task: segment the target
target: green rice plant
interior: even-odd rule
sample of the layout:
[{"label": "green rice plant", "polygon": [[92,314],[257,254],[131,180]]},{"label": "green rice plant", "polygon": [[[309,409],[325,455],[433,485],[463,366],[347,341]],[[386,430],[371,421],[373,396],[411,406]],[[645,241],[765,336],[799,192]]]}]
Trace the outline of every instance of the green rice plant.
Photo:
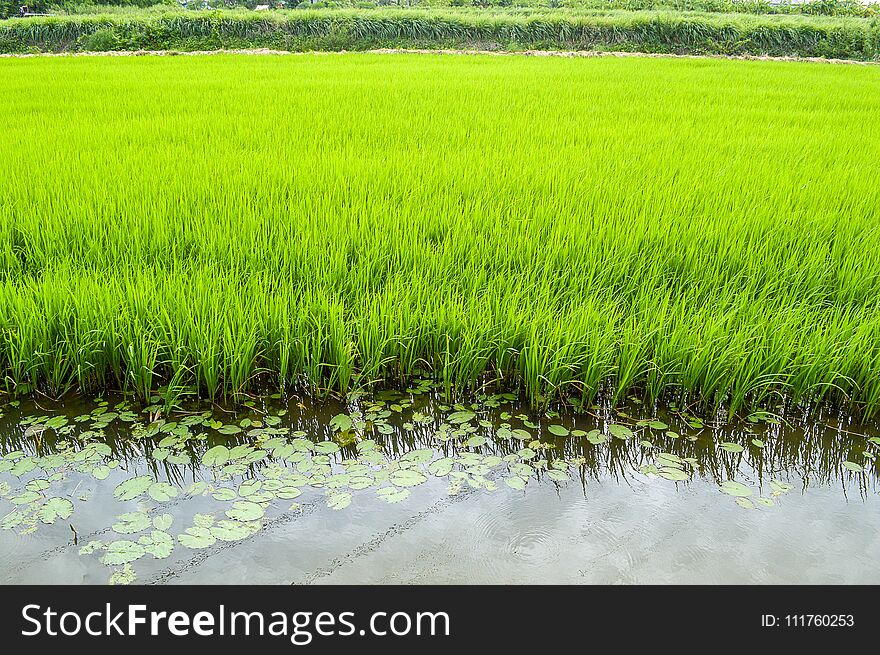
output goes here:
[{"label": "green rice plant", "polygon": [[877,66],[695,59],[325,54],[321,55],[17,59],[0,65],[0,112],[14,128],[0,133],[0,371],[7,393],[118,388],[145,398],[162,385],[184,394],[193,386],[210,399],[231,399],[265,384],[325,394],[378,385],[402,386],[425,371],[437,377],[450,400],[487,386],[522,390],[536,406],[573,399],[582,407],[604,394],[616,401],[636,393],[651,402],[666,398],[735,414],[785,398],[804,403],[828,401],[872,415],[880,408],[880,150]]}]

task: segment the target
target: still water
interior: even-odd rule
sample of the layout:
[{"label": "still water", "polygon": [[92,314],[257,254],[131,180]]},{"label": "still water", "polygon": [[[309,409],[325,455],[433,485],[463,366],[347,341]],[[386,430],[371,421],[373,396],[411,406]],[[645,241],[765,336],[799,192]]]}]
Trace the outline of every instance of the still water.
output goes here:
[{"label": "still water", "polygon": [[856,423],[827,409],[813,412],[808,421],[780,408],[727,422],[726,417],[702,417],[674,405],[649,407],[632,400],[620,410],[601,404],[577,416],[552,411],[537,415],[512,394],[484,394],[459,404],[446,404],[431,383],[421,382],[405,392],[353,394],[343,401],[312,402],[302,397],[253,398],[236,410],[208,404],[185,404],[170,412],[158,396],[147,408],[121,397],[11,402],[0,407],[0,582],[86,584],[325,583],[880,583],[880,502],[875,454],[880,448],[880,425]]}]

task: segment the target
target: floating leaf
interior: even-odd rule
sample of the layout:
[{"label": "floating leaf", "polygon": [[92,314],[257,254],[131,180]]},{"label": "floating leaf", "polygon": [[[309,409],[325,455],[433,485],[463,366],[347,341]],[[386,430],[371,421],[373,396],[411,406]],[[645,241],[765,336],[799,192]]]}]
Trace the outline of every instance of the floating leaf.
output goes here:
[{"label": "floating leaf", "polygon": [[178,496],[178,489],[174,486],[165,482],[156,482],[151,485],[148,490],[148,495],[157,502],[165,502]]},{"label": "floating leaf", "polygon": [[345,414],[338,414],[330,420],[329,424],[332,429],[339,432],[344,432],[350,430],[352,427],[352,421],[351,417]]},{"label": "floating leaf", "polygon": [[216,542],[216,538],[209,529],[204,527],[195,526],[189,528],[182,534],[177,537],[180,544],[186,547],[194,549],[201,549],[206,548],[212,545]]},{"label": "floating leaf", "polygon": [[230,518],[246,522],[256,520],[260,518],[264,515],[264,511],[263,507],[256,503],[248,501],[238,501],[233,504],[233,509],[226,511],[226,515]]},{"label": "floating leaf", "polygon": [[144,512],[133,512],[121,514],[117,518],[117,522],[113,524],[112,529],[119,534],[131,534],[140,532],[150,527],[152,523],[148,514]]},{"label": "floating leaf", "polygon": [[755,505],[748,498],[742,497],[736,497],[736,503],[740,506],[746,509],[755,509]]},{"label": "floating leaf", "polygon": [[678,482],[679,481],[687,481],[689,478],[688,474],[681,470],[681,469],[669,467],[663,467],[658,470],[657,475],[665,479]]},{"label": "floating leaf", "polygon": [[149,488],[153,483],[152,477],[148,476],[138,476],[127,480],[119,484],[114,491],[114,496],[121,501],[127,501],[138,497],[146,493]]},{"label": "floating leaf", "polygon": [[145,548],[140,544],[132,541],[124,540],[111,542],[107,547],[105,553],[101,558],[102,563],[109,566],[123,565],[134,561],[143,556],[146,552]]},{"label": "floating leaf", "polygon": [[735,497],[744,497],[752,495],[752,489],[744,484],[731,480],[723,481],[720,486],[722,492]]},{"label": "floating leaf", "polygon": [[443,477],[449,474],[454,467],[454,461],[450,458],[446,457],[433,461],[428,467],[428,472],[437,477]]},{"label": "floating leaf", "polygon": [[38,510],[38,516],[43,523],[50,524],[54,523],[58,519],[68,519],[74,511],[74,507],[71,501],[67,499],[56,497],[48,499]]},{"label": "floating leaf", "polygon": [[130,563],[126,563],[122,568],[116,571],[109,577],[109,585],[127,585],[133,583],[136,579],[136,573]]},{"label": "floating leaf", "polygon": [[256,533],[259,529],[259,523],[247,523],[239,521],[229,520],[221,520],[214,525],[210,530],[211,535],[219,540],[229,542],[238,541],[246,538]]},{"label": "floating leaf", "polygon": [[514,489],[521,491],[525,489],[526,484],[526,480],[518,476],[506,477],[505,480],[506,484]]},{"label": "floating leaf", "polygon": [[159,531],[167,531],[173,523],[173,517],[170,513],[165,513],[156,516],[153,518],[152,523],[154,528]]},{"label": "floating leaf", "polygon": [[347,492],[333,492],[327,496],[327,506],[334,510],[341,510],[349,506],[352,500],[352,494]]},{"label": "floating leaf", "polygon": [[458,411],[453,413],[447,418],[448,422],[457,425],[467,423],[474,419],[476,415],[474,412],[466,411]]},{"label": "floating leaf", "polygon": [[632,430],[625,426],[620,424],[612,424],[608,426],[608,432],[614,437],[621,440],[628,440],[634,436]]},{"label": "floating leaf", "polygon": [[860,473],[864,471],[864,467],[856,463],[849,461],[843,461],[843,466],[850,471],[857,473]]},{"label": "floating leaf", "polygon": [[570,434],[568,429],[560,425],[552,424],[548,426],[548,431],[552,434],[559,437],[565,437]]},{"label": "floating leaf", "polygon": [[396,503],[405,500],[410,495],[410,491],[407,489],[403,489],[395,487],[385,487],[377,491],[377,495],[382,499],[389,503]]},{"label": "floating leaf", "polygon": [[394,471],[391,475],[389,479],[392,484],[399,487],[410,487],[419,485],[427,481],[427,477],[418,471],[407,469]]},{"label": "floating leaf", "polygon": [[731,442],[721,442],[720,447],[727,452],[736,453],[742,452],[745,449],[739,444]]}]

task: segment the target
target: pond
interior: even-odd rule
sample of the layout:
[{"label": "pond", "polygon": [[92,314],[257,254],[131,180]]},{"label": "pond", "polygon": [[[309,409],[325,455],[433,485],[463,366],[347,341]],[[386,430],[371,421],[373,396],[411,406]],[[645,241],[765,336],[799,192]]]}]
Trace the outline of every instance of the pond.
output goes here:
[{"label": "pond", "polygon": [[300,395],[255,397],[231,407],[192,402],[168,412],[160,395],[145,407],[123,396],[12,401],[0,406],[0,581],[7,583],[125,584],[275,583],[878,583],[880,546],[877,451],[880,447],[880,429],[819,406],[806,413],[782,407],[729,421],[726,416],[704,416],[674,404],[646,406],[633,397],[617,409],[604,402],[574,416],[561,410],[536,414],[513,393],[481,393],[459,403],[446,403],[436,384],[425,380],[404,391],[353,393],[343,400],[316,401]]}]

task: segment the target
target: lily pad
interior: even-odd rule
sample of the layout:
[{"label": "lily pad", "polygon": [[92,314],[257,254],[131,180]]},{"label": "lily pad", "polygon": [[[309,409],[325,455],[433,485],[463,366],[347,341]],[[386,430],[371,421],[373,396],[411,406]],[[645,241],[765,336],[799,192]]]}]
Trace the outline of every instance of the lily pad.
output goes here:
[{"label": "lily pad", "polygon": [[735,497],[746,497],[752,495],[753,492],[751,488],[739,482],[731,480],[726,480],[721,483],[720,487],[722,492]]},{"label": "lily pad", "polygon": [[226,515],[230,518],[246,522],[256,520],[262,517],[265,513],[263,507],[256,503],[248,501],[238,501],[233,504],[233,509],[226,511]]},{"label": "lily pad", "polygon": [[38,516],[43,523],[50,524],[54,523],[58,519],[67,519],[72,515],[74,508],[73,503],[67,499],[56,497],[48,499],[38,510]]},{"label": "lily pad", "polygon": [[155,502],[165,502],[178,496],[179,490],[174,486],[165,482],[156,482],[151,485],[148,490],[148,494]]},{"label": "lily pad", "polygon": [[608,427],[608,432],[614,437],[621,440],[628,440],[634,436],[632,430],[625,426],[620,424],[610,424]]},{"label": "lily pad", "polygon": [[421,472],[410,469],[403,469],[392,472],[388,480],[397,487],[414,487],[427,481],[427,477],[423,474]]},{"label": "lily pad", "polygon": [[146,493],[153,483],[153,478],[150,476],[138,476],[127,480],[119,484],[114,491],[114,495],[118,500],[123,501],[132,500]]},{"label": "lily pad", "polygon": [[134,561],[143,556],[146,552],[145,548],[139,543],[127,540],[121,540],[110,543],[106,548],[105,553],[101,558],[102,563],[109,566],[114,566],[126,564]]},{"label": "lily pad", "polygon": [[229,460],[230,451],[225,445],[217,445],[207,450],[202,457],[202,462],[204,466],[209,467],[225,465]]}]

